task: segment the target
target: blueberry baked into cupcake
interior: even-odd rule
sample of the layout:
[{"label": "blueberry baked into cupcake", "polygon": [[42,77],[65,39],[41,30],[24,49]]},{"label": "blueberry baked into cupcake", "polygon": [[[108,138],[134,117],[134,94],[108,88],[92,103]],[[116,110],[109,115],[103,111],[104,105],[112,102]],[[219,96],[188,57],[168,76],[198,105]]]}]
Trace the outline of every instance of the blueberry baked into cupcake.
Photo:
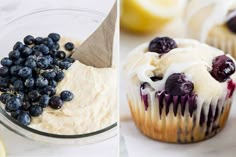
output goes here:
[{"label": "blueberry baked into cupcake", "polygon": [[201,42],[205,42],[211,45],[223,50],[224,52],[229,53],[234,57],[236,57],[236,0],[229,0],[225,1],[219,0],[211,0],[207,1],[199,0],[192,0],[189,5],[186,13],[187,21],[188,35],[193,38],[200,40]]},{"label": "blueberry baked into cupcake", "polygon": [[224,126],[228,117],[235,87],[235,60],[229,55],[225,55],[223,51],[217,49],[201,43],[197,41],[189,39],[172,39],[168,37],[157,37],[149,43],[144,43],[133,50],[129,55],[124,65],[124,72],[126,73],[127,81],[128,101],[134,122],[143,134],[157,140],[175,143],[188,143],[200,141],[211,137],[219,132]]}]

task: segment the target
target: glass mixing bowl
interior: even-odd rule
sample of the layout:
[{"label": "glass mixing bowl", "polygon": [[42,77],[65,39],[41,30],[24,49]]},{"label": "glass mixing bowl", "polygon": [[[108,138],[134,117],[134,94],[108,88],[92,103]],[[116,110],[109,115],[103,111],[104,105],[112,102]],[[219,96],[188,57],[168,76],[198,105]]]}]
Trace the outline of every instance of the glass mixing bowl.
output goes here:
[{"label": "glass mixing bowl", "polygon": [[[12,49],[12,47],[16,41],[21,41],[26,35],[30,34],[34,36],[46,36],[52,32],[56,32],[64,36],[69,37],[83,41],[92,33],[94,32],[104,19],[105,15],[101,13],[95,11],[84,9],[50,9],[46,10],[42,10],[18,17],[8,23],[0,29],[0,43],[1,47],[0,58],[2,58],[8,54]],[[0,107],[0,123],[12,131],[24,137],[34,140],[48,143],[65,144],[72,144],[74,143],[83,145],[86,144],[99,142],[112,137],[116,135],[117,131],[117,122],[101,130],[94,132],[84,134],[74,135],[60,135],[47,133],[43,132],[21,125],[13,120],[6,112],[4,108]]]}]

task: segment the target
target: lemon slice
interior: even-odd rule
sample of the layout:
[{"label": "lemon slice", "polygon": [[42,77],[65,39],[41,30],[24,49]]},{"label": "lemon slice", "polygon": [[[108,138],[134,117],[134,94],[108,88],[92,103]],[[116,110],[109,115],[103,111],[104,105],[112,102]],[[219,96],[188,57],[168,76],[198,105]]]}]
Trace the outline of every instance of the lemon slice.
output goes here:
[{"label": "lemon slice", "polygon": [[186,0],[121,0],[121,14],[120,19],[121,27],[134,32],[144,33],[149,32],[153,32],[157,30],[159,30],[169,22],[178,16],[180,16],[183,11],[185,6],[186,6]]},{"label": "lemon slice", "polygon": [[1,140],[0,141],[0,157],[6,157],[6,154],[5,147]]}]

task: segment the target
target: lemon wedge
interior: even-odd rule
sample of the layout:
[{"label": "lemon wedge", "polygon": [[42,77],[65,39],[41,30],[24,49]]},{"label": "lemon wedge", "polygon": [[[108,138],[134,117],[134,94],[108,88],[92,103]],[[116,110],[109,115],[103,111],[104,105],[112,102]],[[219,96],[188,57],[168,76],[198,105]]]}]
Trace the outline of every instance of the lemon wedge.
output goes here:
[{"label": "lemon wedge", "polygon": [[121,0],[121,9],[120,13],[121,13],[120,19],[121,27],[125,29],[129,30],[133,32],[143,33],[152,32],[159,30],[169,22],[171,21],[178,16],[180,16],[183,11],[185,6],[186,6],[187,1],[185,0]]},{"label": "lemon wedge", "polygon": [[6,157],[6,154],[5,147],[2,141],[0,139],[0,157]]}]

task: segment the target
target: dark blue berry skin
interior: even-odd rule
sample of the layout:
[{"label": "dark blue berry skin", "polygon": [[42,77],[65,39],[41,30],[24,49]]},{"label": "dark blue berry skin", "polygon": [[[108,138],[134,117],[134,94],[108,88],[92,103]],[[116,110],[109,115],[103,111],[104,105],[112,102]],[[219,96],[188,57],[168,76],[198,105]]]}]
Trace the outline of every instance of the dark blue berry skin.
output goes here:
[{"label": "dark blue berry skin", "polygon": [[18,41],[18,43],[17,41],[13,47],[13,50],[17,50],[20,51],[24,48],[24,44],[23,43]]},{"label": "dark blue berry skin", "polygon": [[20,109],[20,108],[22,104],[21,100],[15,96],[13,96],[8,100],[7,100],[6,104],[6,108],[11,111],[15,111],[19,109]]},{"label": "dark blue berry skin", "polygon": [[35,51],[34,50],[33,55],[37,57],[42,57],[43,55],[43,53],[39,51]]},{"label": "dark blue berry skin", "polygon": [[59,82],[63,80],[65,76],[63,71],[59,71],[57,72],[56,73],[56,77],[53,79],[58,82]]},{"label": "dark blue berry skin", "polygon": [[60,59],[64,59],[66,57],[66,53],[63,51],[59,51],[56,53],[56,57]]},{"label": "dark blue berry skin", "polygon": [[32,45],[34,42],[34,37],[31,35],[27,35],[24,39],[24,43],[27,45]]},{"label": "dark blue berry skin", "polygon": [[49,55],[45,55],[44,58],[46,58],[50,64],[53,64],[53,58]]},{"label": "dark blue berry skin", "polygon": [[0,87],[0,92],[11,92],[12,90],[12,88],[4,87]]},{"label": "dark blue berry skin", "polygon": [[65,90],[66,91],[62,91],[60,95],[61,100],[64,101],[71,101],[74,97],[73,93],[69,91]]},{"label": "dark blue berry skin", "polygon": [[57,33],[51,33],[47,36],[50,38],[55,42],[58,42],[60,39],[60,35]]},{"label": "dark blue berry skin", "polygon": [[20,57],[12,62],[14,63],[12,64],[17,65],[21,65],[24,61],[24,59]]},{"label": "dark blue berry skin", "polygon": [[35,44],[38,45],[42,44],[43,38],[41,37],[36,37],[34,41]]},{"label": "dark blue berry skin", "polygon": [[0,68],[0,76],[4,77],[8,75],[9,73],[9,68],[5,66],[4,66]]},{"label": "dark blue berry skin", "polygon": [[29,112],[31,116],[36,117],[42,114],[43,110],[43,108],[39,105],[33,105],[29,108]]},{"label": "dark blue berry skin", "polygon": [[19,58],[21,54],[20,55],[20,51],[16,50],[14,50],[9,53],[9,58],[13,60],[15,60]]},{"label": "dark blue berry skin", "polygon": [[25,88],[24,87],[23,81],[19,80],[16,80],[13,85],[15,90],[17,91],[21,91]]},{"label": "dark blue berry skin", "polygon": [[3,66],[10,67],[12,64],[13,63],[12,60],[7,57],[3,58],[1,61],[1,65]]},{"label": "dark blue berry skin", "polygon": [[43,57],[42,57],[38,60],[37,65],[40,69],[47,69],[50,64],[50,62],[47,58]]},{"label": "dark blue berry skin", "polygon": [[29,101],[26,101],[22,103],[21,109],[25,111],[28,111],[29,109],[32,105]]},{"label": "dark blue berry skin", "polygon": [[50,48],[51,47],[52,47],[54,43],[52,39],[48,37],[46,38],[44,38],[42,42],[42,44],[43,44]]},{"label": "dark blue berry skin", "polygon": [[20,69],[18,73],[19,76],[23,78],[27,78],[31,76],[32,74],[32,69],[28,67],[23,67],[25,68]]},{"label": "dark blue berry skin", "polygon": [[61,97],[55,96],[51,97],[51,98],[49,102],[49,106],[54,109],[60,109],[63,105],[63,101],[59,98]]},{"label": "dark blue berry skin", "polygon": [[73,64],[71,63],[66,61],[66,62],[61,61],[59,64],[60,69],[66,69],[66,70]]},{"label": "dark blue berry skin", "polygon": [[32,58],[28,58],[25,62],[25,66],[31,68],[31,69],[35,69],[37,66],[37,65],[36,61]]},{"label": "dark blue berry skin", "polygon": [[40,46],[39,44],[39,51],[43,53],[45,55],[49,54],[49,48],[45,45],[41,44]]},{"label": "dark blue berry skin", "polygon": [[53,70],[49,70],[51,71],[46,71],[42,73],[42,76],[49,80],[53,80],[55,78],[56,74],[57,73]]},{"label": "dark blue berry skin", "polygon": [[49,49],[52,51],[54,51],[55,54],[55,51],[58,51],[60,47],[61,46],[57,43],[53,43],[55,44]]},{"label": "dark blue berry skin", "polygon": [[49,103],[50,97],[47,95],[45,94],[41,96],[39,100],[39,105],[43,108],[47,107]]},{"label": "dark blue berry skin", "polygon": [[27,57],[32,54],[33,50],[30,48],[26,46],[24,46],[24,47],[21,51],[21,56],[23,57]]},{"label": "dark blue berry skin", "polygon": [[68,57],[64,59],[63,62],[67,62],[74,63],[75,61],[75,59]]},{"label": "dark blue berry skin", "polygon": [[13,96],[11,94],[7,93],[2,93],[0,97],[0,101],[5,104],[6,104],[6,102]]},{"label": "dark blue berry skin", "polygon": [[15,81],[19,79],[21,79],[17,76],[12,76],[10,79],[10,83],[13,84],[14,84]]},{"label": "dark blue berry skin", "polygon": [[167,53],[171,50],[175,48],[177,48],[177,44],[176,43],[172,38],[166,37],[158,37],[154,39],[150,42],[148,49],[151,52],[155,52],[159,54],[162,54]]},{"label": "dark blue berry skin", "polygon": [[27,112],[23,111],[21,111],[17,117],[17,121],[21,124],[25,126],[29,125],[31,121],[31,117],[30,116]]},{"label": "dark blue berry skin", "polygon": [[71,51],[74,49],[74,44],[71,42],[67,42],[64,47],[65,47],[66,50]]},{"label": "dark blue berry skin", "polygon": [[21,111],[19,110],[11,112],[11,117],[15,118],[13,119],[17,119],[17,118]]},{"label": "dark blue berry skin", "polygon": [[23,67],[16,65],[14,67],[13,65],[10,69],[10,74],[14,76],[17,76],[19,72],[19,70]]},{"label": "dark blue berry skin", "polygon": [[29,92],[28,95],[28,99],[30,102],[34,102],[38,100],[40,98],[40,94],[37,90],[33,90]]},{"label": "dark blue berry skin", "polygon": [[4,87],[7,88],[9,85],[9,78],[5,77],[0,77],[0,87]]},{"label": "dark blue berry skin", "polygon": [[49,86],[56,87],[57,86],[57,82],[54,80],[49,80]]},{"label": "dark blue berry skin", "polygon": [[43,89],[39,92],[42,94],[45,94],[51,96],[55,95],[56,93],[56,88],[55,88],[51,86],[46,86],[45,88],[41,88]]},{"label": "dark blue berry skin", "polygon": [[31,88],[35,86],[34,85],[35,82],[33,78],[28,78],[27,80],[26,78],[24,85],[25,83],[25,87]]},{"label": "dark blue berry skin", "polygon": [[45,78],[41,76],[40,76],[37,78],[36,79],[35,85],[40,88],[42,88],[48,86],[48,80]]}]

